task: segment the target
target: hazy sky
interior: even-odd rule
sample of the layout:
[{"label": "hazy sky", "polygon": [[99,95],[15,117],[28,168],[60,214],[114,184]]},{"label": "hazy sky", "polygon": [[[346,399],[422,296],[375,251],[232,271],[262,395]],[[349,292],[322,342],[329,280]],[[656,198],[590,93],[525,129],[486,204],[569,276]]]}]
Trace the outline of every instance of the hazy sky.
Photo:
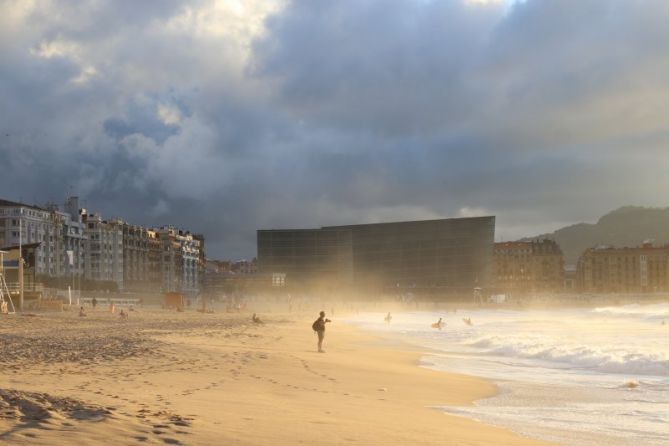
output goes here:
[{"label": "hazy sky", "polygon": [[0,197],[36,203],[63,202],[69,192],[80,195],[88,209],[144,225],[172,224],[205,234],[210,257],[239,258],[254,256],[256,228],[304,227],[369,222],[493,214],[497,216],[497,238],[507,240],[548,231],[573,222],[593,220],[608,210],[627,204],[666,206],[669,200],[669,2],[665,0],[528,0],[523,2],[407,0],[270,1],[0,0]]}]

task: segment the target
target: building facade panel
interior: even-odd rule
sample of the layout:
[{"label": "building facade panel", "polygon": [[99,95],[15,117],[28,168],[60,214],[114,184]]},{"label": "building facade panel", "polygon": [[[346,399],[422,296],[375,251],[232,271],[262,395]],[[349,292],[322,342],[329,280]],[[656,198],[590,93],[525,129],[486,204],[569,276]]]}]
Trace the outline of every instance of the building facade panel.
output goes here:
[{"label": "building facade panel", "polygon": [[286,275],[288,283],[322,282],[329,281],[333,283],[348,284],[352,283],[352,256],[350,231],[314,229],[315,230],[258,230],[258,270],[262,272],[281,273]]}]

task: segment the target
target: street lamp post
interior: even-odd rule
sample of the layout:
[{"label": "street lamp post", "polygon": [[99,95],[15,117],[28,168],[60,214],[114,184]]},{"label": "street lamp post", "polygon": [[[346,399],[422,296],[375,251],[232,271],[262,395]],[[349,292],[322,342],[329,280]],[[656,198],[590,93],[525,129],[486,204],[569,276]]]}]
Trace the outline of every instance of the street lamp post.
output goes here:
[{"label": "street lamp post", "polygon": [[22,225],[23,209],[21,206],[19,209],[19,252],[18,265],[19,287],[19,311],[23,311],[24,297],[24,265],[22,253]]}]

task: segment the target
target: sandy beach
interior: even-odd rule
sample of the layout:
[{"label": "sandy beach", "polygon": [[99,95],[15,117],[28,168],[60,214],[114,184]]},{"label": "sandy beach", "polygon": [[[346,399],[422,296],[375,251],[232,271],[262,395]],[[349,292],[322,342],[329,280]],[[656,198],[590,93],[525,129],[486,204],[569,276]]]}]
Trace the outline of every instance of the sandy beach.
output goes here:
[{"label": "sandy beach", "polygon": [[430,407],[467,404],[495,393],[495,386],[481,379],[418,368],[420,352],[387,339],[382,339],[335,321],[327,328],[325,355],[315,352],[316,337],[311,331],[311,314],[263,314],[264,325],[251,324],[250,314],[211,314],[142,310],[131,312],[128,322],[99,309],[82,318],[73,312],[4,316],[0,320],[0,443],[13,445],[136,444],[232,445],[357,444],[537,445],[542,443],[469,419],[446,414]]}]

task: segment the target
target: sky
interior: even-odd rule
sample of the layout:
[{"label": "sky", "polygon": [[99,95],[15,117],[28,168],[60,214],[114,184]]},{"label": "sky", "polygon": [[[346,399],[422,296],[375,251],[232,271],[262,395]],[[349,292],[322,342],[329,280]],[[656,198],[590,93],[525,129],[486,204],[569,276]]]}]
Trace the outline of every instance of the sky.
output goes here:
[{"label": "sky", "polygon": [[516,2],[487,0],[189,0],[0,0],[0,197],[32,203],[63,202],[68,195],[79,195],[89,211],[149,226],[170,224],[204,234],[209,258],[247,259],[256,255],[255,230],[485,215],[497,215],[496,240],[509,240],[541,234],[572,223],[595,220],[603,214],[622,205],[669,206],[669,2],[662,0],[530,0]]}]

